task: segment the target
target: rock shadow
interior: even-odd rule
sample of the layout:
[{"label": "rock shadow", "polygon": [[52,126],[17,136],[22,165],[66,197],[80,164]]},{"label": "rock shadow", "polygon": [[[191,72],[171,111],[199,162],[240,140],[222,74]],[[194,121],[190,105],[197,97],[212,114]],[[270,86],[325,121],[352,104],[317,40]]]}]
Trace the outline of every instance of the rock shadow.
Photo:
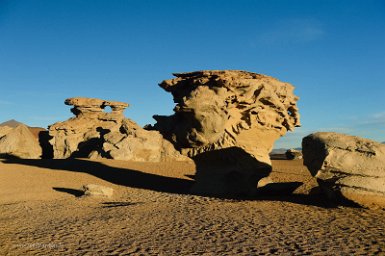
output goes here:
[{"label": "rock shadow", "polygon": [[249,197],[256,194],[257,185],[260,179],[268,176],[272,170],[272,168],[269,164],[261,162],[256,159],[240,147],[231,147],[209,151],[199,154],[193,158],[196,165],[195,183],[192,189],[192,193],[196,194],[216,196],[219,197]]},{"label": "rock shadow", "polygon": [[53,138],[49,135],[49,131],[42,131],[38,133],[38,138],[40,146],[42,149],[42,159],[52,159],[54,155],[53,152],[53,147],[49,142],[50,138],[51,139]]},{"label": "rock shadow", "polygon": [[278,182],[274,183],[270,183],[262,187],[258,188],[257,189],[257,195],[260,196],[272,196],[289,195],[293,194],[294,191],[302,185],[303,185],[303,182]]},{"label": "rock shadow", "polygon": [[[66,170],[66,171],[87,173],[99,178],[117,185],[169,193],[180,194],[191,194],[203,196],[208,196],[220,199],[243,200],[272,201],[287,202],[304,205],[309,205],[327,208],[333,208],[337,207],[341,204],[331,201],[320,193],[304,194],[291,194],[300,184],[299,182],[277,183],[269,184],[262,188],[256,189],[254,196],[239,192],[244,190],[234,189],[230,185],[228,194],[216,194],[209,188],[205,190],[208,185],[212,184],[209,179],[218,175],[211,172],[212,170],[207,164],[206,160],[195,158],[198,168],[195,182],[190,180],[162,176],[154,174],[145,173],[137,170],[113,167],[97,162],[80,159],[26,159],[14,158],[1,160],[6,164],[18,164],[45,168],[53,170]],[[226,172],[221,178],[225,185],[233,179],[237,182],[233,184],[242,184],[242,182],[255,185],[258,181],[260,176],[267,175],[270,171],[267,168],[248,182],[246,182],[242,173],[234,172]],[[71,194],[75,196],[79,196],[81,191],[74,189],[54,187],[53,189],[57,191]],[[104,205],[108,208],[132,205],[130,204]],[[345,206],[356,207],[356,205],[347,204],[343,204]],[[224,164],[213,165],[219,167]]]},{"label": "rock shadow", "polygon": [[96,131],[99,133],[99,137],[92,138],[88,140],[79,143],[78,146],[77,150],[71,154],[70,158],[88,158],[92,152],[97,151],[100,156],[104,158],[111,159],[111,156],[103,151],[103,145],[104,141],[103,136],[111,131],[108,129],[104,129],[101,127],[97,127]]},{"label": "rock shadow", "polygon": [[[74,172],[78,172],[87,173],[99,178],[117,185],[119,185],[136,188],[152,190],[162,192],[182,194],[188,194],[194,181],[162,176],[154,174],[145,173],[137,170],[113,167],[103,164],[103,163],[80,159],[41,159],[37,160],[33,159],[5,159],[2,163],[13,164],[19,164],[33,166],[55,170],[64,170]],[[57,188],[56,190],[63,192],[74,192],[64,188]]]},{"label": "rock shadow", "polygon": [[59,192],[62,192],[70,194],[76,197],[80,197],[80,196],[84,195],[84,191],[76,189],[67,188],[57,187],[53,187],[52,189]]},{"label": "rock shadow", "polygon": [[21,159],[21,158],[15,155],[8,153],[0,153],[0,159],[5,159],[9,160],[10,159]]},{"label": "rock shadow", "polygon": [[143,202],[103,202],[105,203],[101,203],[103,204],[102,208],[110,208],[123,207],[132,206],[140,204],[143,204]]}]

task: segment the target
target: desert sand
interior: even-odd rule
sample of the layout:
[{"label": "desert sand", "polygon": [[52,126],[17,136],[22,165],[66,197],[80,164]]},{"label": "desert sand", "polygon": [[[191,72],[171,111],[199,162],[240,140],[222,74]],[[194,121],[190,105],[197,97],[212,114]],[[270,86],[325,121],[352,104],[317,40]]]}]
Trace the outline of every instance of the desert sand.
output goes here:
[{"label": "desert sand", "polygon": [[[0,255],[385,255],[385,211],[334,205],[329,203],[317,194],[316,183],[300,160],[273,160],[273,170],[269,179],[275,183],[270,187],[286,185],[286,189],[269,191],[269,185],[255,198],[244,199],[207,197],[189,194],[189,189],[193,182],[195,168],[193,164],[181,162],[145,163],[113,160],[93,161],[82,159],[60,160],[24,160],[17,159],[0,161]],[[82,197],[79,189],[86,184],[96,184],[114,188],[113,198]]]}]

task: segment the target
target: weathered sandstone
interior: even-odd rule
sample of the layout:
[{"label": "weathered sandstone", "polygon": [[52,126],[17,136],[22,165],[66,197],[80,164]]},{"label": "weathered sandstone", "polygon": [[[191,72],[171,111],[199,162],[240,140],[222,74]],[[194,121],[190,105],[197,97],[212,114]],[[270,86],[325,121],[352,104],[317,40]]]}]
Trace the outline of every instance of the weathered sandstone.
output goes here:
[{"label": "weathered sandstone", "polygon": [[42,150],[40,146],[37,138],[33,135],[28,127],[22,124],[21,124],[14,128],[6,126],[0,127],[0,156],[7,157],[14,157],[28,159],[36,159],[40,158],[42,154]]},{"label": "weathered sandstone", "polygon": [[172,93],[176,104],[173,116],[154,116],[157,122],[151,129],[158,130],[180,150],[183,154],[191,157],[195,160],[198,169],[196,177],[197,183],[194,190],[198,192],[213,194],[225,194],[246,195],[253,194],[258,180],[268,175],[271,169],[269,154],[275,141],[289,131],[300,125],[298,110],[296,103],[298,99],[293,93],[293,86],[268,76],[244,71],[228,71],[202,71],[174,74],[176,78],[164,81],[159,85],[168,92]]},{"label": "weathered sandstone", "polygon": [[0,138],[4,136],[12,130],[13,128],[9,126],[0,126]]},{"label": "weathered sandstone", "polygon": [[332,199],[346,199],[364,206],[385,206],[385,145],[371,140],[348,135],[329,132],[318,132],[310,135],[304,138],[302,143],[303,151],[304,163],[314,177],[316,177],[322,190]]},{"label": "weathered sandstone", "polygon": [[[128,104],[121,102],[109,101],[91,98],[70,98],[65,101],[65,104],[74,106],[71,110],[76,116],[66,121],[53,124],[49,127],[50,143],[53,148],[53,158],[81,157],[90,158],[109,158],[122,160],[145,161],[150,161],[154,162],[170,160],[185,160],[186,158],[176,151],[171,143],[163,139],[162,135],[158,132],[145,130],[129,119],[125,118],[123,112]],[[106,106],[111,107],[111,112],[104,112]]]}]

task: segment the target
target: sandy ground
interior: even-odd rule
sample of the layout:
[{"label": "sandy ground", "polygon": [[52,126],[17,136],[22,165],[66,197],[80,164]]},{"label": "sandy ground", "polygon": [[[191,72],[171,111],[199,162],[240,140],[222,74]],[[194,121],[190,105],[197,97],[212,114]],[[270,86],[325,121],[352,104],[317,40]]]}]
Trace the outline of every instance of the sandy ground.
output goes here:
[{"label": "sandy ground", "polygon": [[[331,205],[316,194],[309,194],[316,185],[300,161],[277,160],[273,161],[274,170],[270,178],[280,188],[288,188],[276,192],[272,191],[247,200],[211,198],[189,194],[189,187],[193,184],[194,166],[188,163],[138,163],[108,160],[101,162],[82,160],[1,160],[0,168],[0,255],[385,255],[385,211]],[[85,184],[98,184],[114,188],[114,196],[110,198],[79,197],[80,187]]]}]

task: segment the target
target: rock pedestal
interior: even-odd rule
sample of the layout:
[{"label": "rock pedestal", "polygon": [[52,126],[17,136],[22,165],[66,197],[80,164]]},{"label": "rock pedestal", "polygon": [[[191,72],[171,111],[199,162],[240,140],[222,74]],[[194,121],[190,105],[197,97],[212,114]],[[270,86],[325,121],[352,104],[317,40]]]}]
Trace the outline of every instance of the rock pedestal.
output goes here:
[{"label": "rock pedestal", "polygon": [[198,166],[196,192],[203,191],[210,194],[224,194],[229,193],[235,195],[252,194],[257,185],[258,180],[266,176],[270,172],[271,166],[269,155],[275,141],[289,130],[300,125],[298,110],[296,103],[298,99],[293,93],[293,86],[268,76],[244,71],[202,71],[174,74],[176,78],[164,81],[159,85],[166,91],[172,93],[176,104],[173,116],[154,116],[157,122],[151,129],[158,130],[184,155],[192,157]]}]

